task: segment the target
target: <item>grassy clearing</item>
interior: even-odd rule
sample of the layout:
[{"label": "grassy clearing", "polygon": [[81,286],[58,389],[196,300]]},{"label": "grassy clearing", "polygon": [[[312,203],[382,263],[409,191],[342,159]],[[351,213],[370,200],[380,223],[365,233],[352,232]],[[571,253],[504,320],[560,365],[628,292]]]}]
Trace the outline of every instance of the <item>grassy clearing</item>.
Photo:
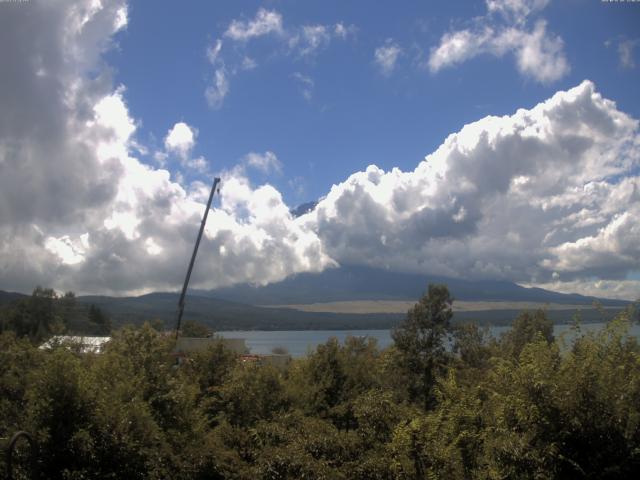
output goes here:
[{"label": "grassy clearing", "polygon": [[[372,300],[358,300],[356,301],[341,301],[321,303],[280,305],[262,305],[266,308],[284,308],[307,312],[324,313],[363,314],[386,313],[405,313],[414,305],[416,301]],[[536,302],[511,302],[489,301],[455,301],[452,310],[459,312],[474,312],[504,310],[534,310],[540,308],[545,308],[551,311],[564,310],[569,311],[593,309],[593,305],[560,304]]]}]

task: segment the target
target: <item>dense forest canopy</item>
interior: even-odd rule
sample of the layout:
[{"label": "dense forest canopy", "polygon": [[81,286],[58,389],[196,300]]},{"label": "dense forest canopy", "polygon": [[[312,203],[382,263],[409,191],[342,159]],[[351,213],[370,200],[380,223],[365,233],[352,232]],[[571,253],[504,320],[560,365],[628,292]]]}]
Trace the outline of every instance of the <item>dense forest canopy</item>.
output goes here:
[{"label": "dense forest canopy", "polygon": [[[242,361],[219,342],[205,353],[195,354],[178,366],[172,353],[174,339],[148,324],[117,329],[101,354],[85,354],[63,346],[47,351],[36,348],[45,330],[53,332],[67,321],[73,298],[42,290],[3,317],[3,332],[0,336],[0,437],[6,438],[19,429],[31,432],[38,444],[37,467],[42,478],[249,479],[598,478],[635,478],[640,468],[640,345],[628,332],[635,312],[626,310],[597,333],[583,333],[577,320],[571,341],[554,337],[551,323],[543,311],[524,312],[515,319],[511,331],[496,340],[476,325],[451,325],[452,298],[445,286],[432,286],[393,332],[394,346],[381,351],[371,338],[349,337],[343,345],[332,338],[305,358],[292,360],[284,370]],[[96,326],[106,322],[96,311],[86,314]],[[207,332],[189,324],[195,334]]]},{"label": "dense forest canopy", "polygon": [[13,331],[18,337],[27,337],[34,342],[38,342],[54,334],[107,335],[111,330],[111,322],[109,318],[99,307],[92,304],[87,305],[77,302],[75,294],[69,291],[60,296],[54,289],[37,286],[30,297],[19,298],[12,302],[0,306],[0,333],[7,331]]}]

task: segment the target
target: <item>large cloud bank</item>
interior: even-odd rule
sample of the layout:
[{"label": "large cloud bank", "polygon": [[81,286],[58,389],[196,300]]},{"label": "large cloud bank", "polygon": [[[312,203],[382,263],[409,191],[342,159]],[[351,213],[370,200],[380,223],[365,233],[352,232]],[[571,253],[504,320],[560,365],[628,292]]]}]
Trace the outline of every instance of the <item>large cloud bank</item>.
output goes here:
[{"label": "large cloud bank", "polygon": [[333,187],[328,195],[306,219],[320,237],[327,253],[339,262],[361,263],[389,268],[475,278],[503,278],[525,283],[543,283],[595,278],[622,279],[629,273],[640,269],[640,142],[638,122],[618,110],[615,103],[602,97],[591,82],[587,81],[568,91],[562,92],[529,110],[522,109],[510,116],[484,118],[451,135],[411,173],[395,169],[387,173],[374,166],[352,175],[347,181]]},{"label": "large cloud bank", "polygon": [[[640,138],[637,121],[618,110],[615,103],[602,97],[589,80],[528,110],[522,109],[509,116],[484,118],[449,136],[440,147],[410,172],[385,172],[373,165],[333,187],[312,213],[293,219],[279,192],[270,185],[253,186],[247,178],[246,168],[281,167],[275,153],[249,153],[243,165],[224,173],[219,206],[211,214],[191,286],[208,288],[242,282],[265,284],[302,271],[318,271],[342,263],[472,278],[496,278],[629,298],[638,295],[638,281],[620,279],[640,270]],[[126,2],[59,1],[23,3],[0,16],[0,58],[5,66],[0,73],[4,87],[0,92],[0,288],[28,291],[37,283],[76,291],[124,294],[179,287],[208,193],[206,181],[185,186],[166,170],[144,164],[135,154],[143,148],[135,142],[137,124],[127,109],[125,87],[114,86],[100,55],[112,45],[113,34],[127,26]],[[173,154],[184,168],[206,165],[206,159],[189,157],[197,139],[197,129],[180,121],[167,134],[164,156]],[[265,30],[238,23],[233,34],[249,36]]]},{"label": "large cloud bank", "polygon": [[[127,25],[126,2],[61,1],[31,2],[4,9],[0,22],[0,57],[3,65],[0,107],[0,288],[28,291],[37,283],[82,292],[133,293],[180,286],[206,200],[201,182],[186,190],[172,178],[167,170],[151,168],[132,156],[137,147],[134,138],[136,126],[127,109],[124,88],[113,88],[108,69],[101,61],[101,54],[111,46],[112,35]],[[259,284],[276,281],[298,271],[317,271],[335,263],[325,255],[316,234],[293,220],[279,192],[269,185],[252,188],[240,170],[226,174],[220,208],[212,212],[192,285],[206,287],[249,281]],[[177,123],[167,136],[167,152],[177,154],[185,164],[196,137],[185,123]]]}]

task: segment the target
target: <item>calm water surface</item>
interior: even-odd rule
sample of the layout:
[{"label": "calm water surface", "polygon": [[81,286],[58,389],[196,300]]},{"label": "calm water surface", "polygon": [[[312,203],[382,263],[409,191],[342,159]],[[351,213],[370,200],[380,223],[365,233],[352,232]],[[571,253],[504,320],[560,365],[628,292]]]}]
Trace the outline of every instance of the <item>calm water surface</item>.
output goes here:
[{"label": "calm water surface", "polygon": [[[226,338],[244,338],[252,353],[261,354],[271,353],[272,349],[276,347],[284,347],[293,357],[301,357],[314,350],[320,344],[325,343],[330,337],[336,337],[342,344],[347,336],[363,336],[375,338],[380,348],[385,348],[392,345],[391,330],[307,330],[305,331],[226,331],[217,333]],[[555,325],[553,334],[557,337],[563,334],[568,341],[572,339],[571,325]],[[581,332],[597,331],[603,328],[604,323],[581,324]],[[490,327],[490,333],[497,337],[511,328],[507,326],[500,327]],[[640,325],[634,324],[629,332],[640,339]]]}]

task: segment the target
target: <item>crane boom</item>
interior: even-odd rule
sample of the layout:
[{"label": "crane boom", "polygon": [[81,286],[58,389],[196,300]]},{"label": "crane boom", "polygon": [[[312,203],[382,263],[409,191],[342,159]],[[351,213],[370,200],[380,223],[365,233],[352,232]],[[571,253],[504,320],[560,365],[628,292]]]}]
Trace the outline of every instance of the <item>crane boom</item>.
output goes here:
[{"label": "crane boom", "polygon": [[188,268],[178,304],[178,314],[175,337],[178,338],[185,304],[185,298],[190,278],[194,265],[199,246],[204,230],[210,208],[212,203],[213,197],[220,181],[220,178],[216,177],[214,179],[211,191],[208,200],[194,248]]}]

